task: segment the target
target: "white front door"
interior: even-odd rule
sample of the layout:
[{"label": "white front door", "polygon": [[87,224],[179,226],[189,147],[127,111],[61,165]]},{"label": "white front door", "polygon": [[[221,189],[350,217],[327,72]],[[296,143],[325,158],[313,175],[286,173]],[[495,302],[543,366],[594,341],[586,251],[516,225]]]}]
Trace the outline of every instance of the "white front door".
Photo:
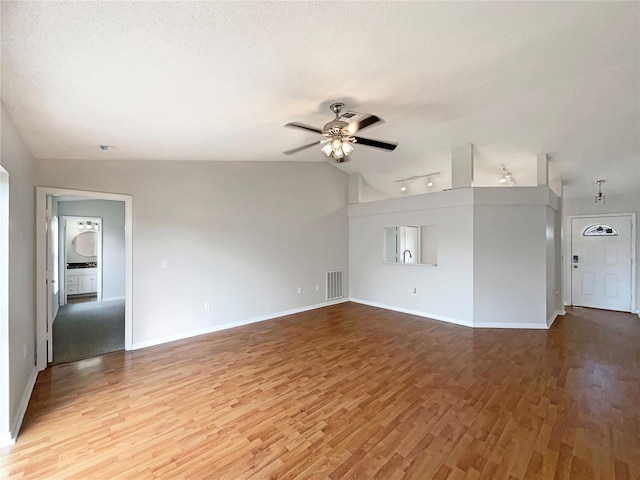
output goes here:
[{"label": "white front door", "polygon": [[630,215],[587,217],[573,218],[571,226],[572,243],[571,241],[572,305],[631,312],[631,284],[632,266],[631,262],[632,234],[632,220]]}]

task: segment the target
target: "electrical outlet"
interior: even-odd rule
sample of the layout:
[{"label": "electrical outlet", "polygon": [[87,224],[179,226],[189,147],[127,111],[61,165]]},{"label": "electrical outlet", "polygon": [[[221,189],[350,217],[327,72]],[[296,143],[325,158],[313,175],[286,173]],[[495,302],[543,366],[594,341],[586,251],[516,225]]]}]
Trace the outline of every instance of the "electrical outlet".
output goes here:
[{"label": "electrical outlet", "polygon": [[204,310],[210,310],[210,303],[209,301],[205,301],[204,304]]},{"label": "electrical outlet", "polygon": [[168,261],[167,259],[163,259],[162,261],[161,259],[161,269],[168,269]]},{"label": "electrical outlet", "polygon": [[302,287],[298,287],[297,292],[299,294],[303,293],[302,292]]},{"label": "electrical outlet", "polygon": [[317,293],[320,289],[320,285],[318,283],[315,288],[315,289]]}]

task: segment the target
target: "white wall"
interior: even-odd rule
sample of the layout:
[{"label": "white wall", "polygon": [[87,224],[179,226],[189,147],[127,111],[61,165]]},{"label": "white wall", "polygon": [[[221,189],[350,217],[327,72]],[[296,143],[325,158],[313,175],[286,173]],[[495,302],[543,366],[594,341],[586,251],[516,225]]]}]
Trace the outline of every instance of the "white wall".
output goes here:
[{"label": "white wall", "polygon": [[21,419],[36,376],[35,361],[35,290],[34,189],[33,176],[34,160],[2,103],[1,110],[1,143],[0,162],[9,174],[9,320],[8,324],[9,346],[9,409],[0,416],[0,440],[4,439],[9,432],[15,436],[15,428]]},{"label": "white wall", "polygon": [[[571,227],[568,224],[568,217],[575,215],[592,215],[597,216],[602,214],[623,213],[636,213],[636,220],[640,222],[640,195],[615,196],[606,195],[606,205],[594,205],[594,197],[566,199],[564,203],[563,214],[563,224],[565,229]],[[570,304],[571,300],[571,288],[570,280],[571,272],[569,263],[570,259],[571,246],[568,243],[569,239],[569,235],[565,235],[565,258],[563,264],[564,290],[564,304]],[[638,269],[636,264],[636,313],[640,313],[640,269]],[[636,263],[640,258],[640,236],[636,231]]]},{"label": "white wall", "polygon": [[102,237],[102,272],[103,276],[102,283],[103,300],[125,297],[125,215],[124,202],[103,200],[83,200],[81,201],[59,201],[59,209],[60,215],[87,217],[102,217],[102,228],[100,233]]},{"label": "white wall", "polygon": [[[473,222],[472,189],[463,189],[424,195],[411,196],[349,206],[349,228],[351,296],[356,301],[407,311],[470,326],[473,320]],[[436,225],[437,239],[437,266],[390,264],[383,263],[383,228],[406,225]]]},{"label": "white wall", "polygon": [[[54,161],[37,161],[36,179],[38,185],[133,195],[133,337],[134,347],[208,330],[214,327],[324,303],[325,271],[344,270],[348,286],[348,223],[346,215],[348,176],[328,163],[242,162]],[[210,309],[205,311],[204,302],[210,302]],[[165,259],[169,268],[161,268]],[[296,293],[299,285],[304,293]]]},{"label": "white wall", "polygon": [[[468,188],[349,206],[351,293],[353,300],[471,326],[492,327],[546,328],[548,320],[557,313],[556,276],[553,259],[560,257],[559,243],[556,239],[555,225],[559,204],[558,198],[546,187],[526,187],[522,188]],[[436,224],[438,250],[436,267],[387,264],[382,262],[382,227]]]}]

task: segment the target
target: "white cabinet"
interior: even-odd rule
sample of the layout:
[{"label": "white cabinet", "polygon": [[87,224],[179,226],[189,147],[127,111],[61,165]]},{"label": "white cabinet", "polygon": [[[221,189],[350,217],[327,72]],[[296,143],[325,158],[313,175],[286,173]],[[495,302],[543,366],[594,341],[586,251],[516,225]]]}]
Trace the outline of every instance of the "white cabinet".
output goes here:
[{"label": "white cabinet", "polygon": [[69,295],[95,293],[97,292],[97,268],[80,268],[78,269],[67,269],[66,274],[66,293]]}]

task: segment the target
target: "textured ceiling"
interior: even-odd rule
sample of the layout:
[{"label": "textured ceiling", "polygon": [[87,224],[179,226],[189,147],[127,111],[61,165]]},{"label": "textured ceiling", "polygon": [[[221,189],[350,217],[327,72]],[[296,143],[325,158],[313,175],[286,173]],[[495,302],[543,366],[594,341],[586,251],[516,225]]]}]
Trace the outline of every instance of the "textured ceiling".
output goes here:
[{"label": "textured ceiling", "polygon": [[[316,147],[288,157],[281,152],[318,139],[314,134],[281,127],[294,120],[320,127],[332,117],[327,105],[339,99],[351,110],[377,114],[387,121],[361,132],[362,136],[400,143],[392,154],[358,146],[342,170],[362,173],[369,184],[391,196],[399,195],[397,179],[441,171],[433,189],[449,188],[450,149],[469,142],[476,146],[476,185],[496,185],[502,161],[521,185],[535,184],[536,153],[550,154],[552,177],[563,179],[567,196],[595,195],[594,179],[604,178],[606,194],[640,192],[640,19],[639,2],[504,2],[500,3],[372,2],[2,2],[2,99],[35,158],[261,161],[326,161]],[[423,182],[413,182],[412,193],[424,191]],[[112,151],[100,151],[101,143],[116,146]]]}]

